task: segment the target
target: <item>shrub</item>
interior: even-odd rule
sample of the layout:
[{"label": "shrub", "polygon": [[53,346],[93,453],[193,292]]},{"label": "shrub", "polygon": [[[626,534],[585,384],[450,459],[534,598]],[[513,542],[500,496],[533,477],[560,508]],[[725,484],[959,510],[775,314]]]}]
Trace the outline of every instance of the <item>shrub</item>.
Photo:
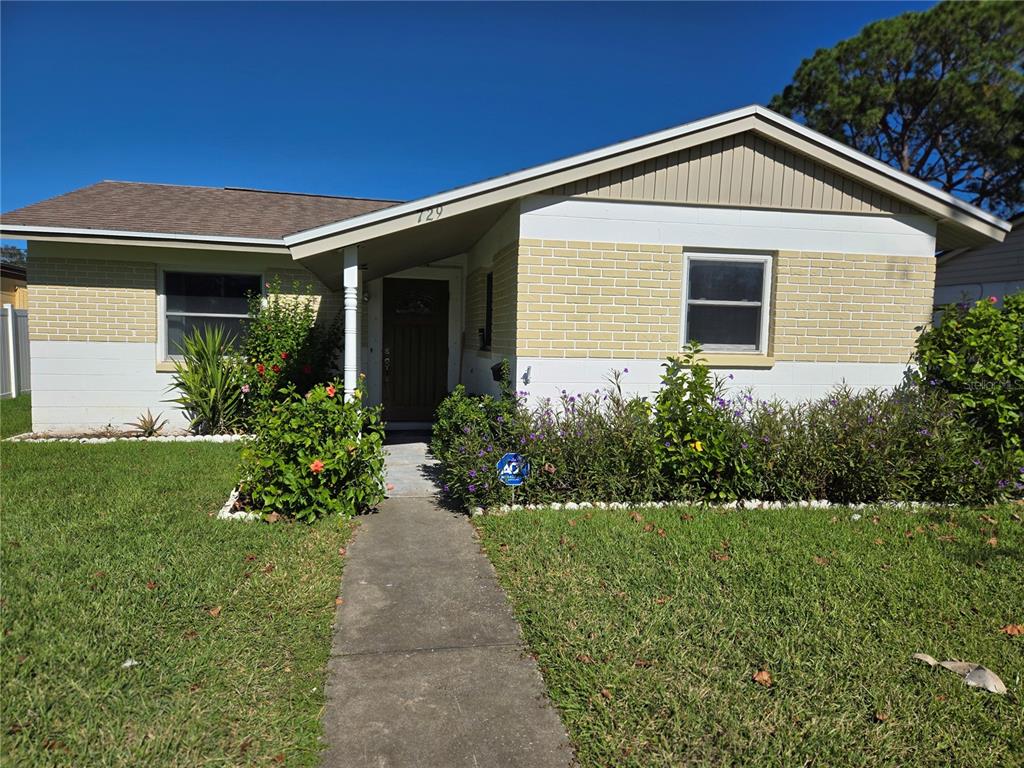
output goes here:
[{"label": "shrub", "polygon": [[329,324],[317,324],[317,302],[310,285],[303,286],[296,282],[292,284],[291,294],[283,295],[280,279],[276,277],[266,284],[267,296],[253,295],[249,296],[248,319],[241,351],[246,363],[244,380],[245,400],[250,416],[267,402],[273,402],[291,385],[304,394],[314,383],[325,381],[334,371],[334,362],[343,339],[337,320]]},{"label": "shrub", "polygon": [[178,390],[179,396],[171,400],[181,407],[189,421],[189,430],[197,434],[228,433],[238,431],[243,424],[242,384],[243,380],[242,367],[236,354],[232,351],[234,339],[219,326],[214,325],[196,329],[183,338],[181,351],[182,359],[176,362],[171,388]]},{"label": "shrub", "polygon": [[921,383],[942,389],[955,401],[962,405],[968,417],[1004,446],[1024,457],[1024,319],[1024,292],[1004,297],[1002,308],[997,308],[996,296],[970,305],[964,303],[945,307],[940,322],[922,333],[917,342],[916,359]]},{"label": "shrub", "polygon": [[731,404],[724,396],[724,381],[712,378],[708,367],[699,362],[700,346],[694,343],[688,346],[681,358],[671,358],[665,365],[661,388],[657,394],[655,408],[658,437],[656,450],[670,498],[704,498],[717,500],[737,497],[746,488],[748,471],[741,448],[743,432],[730,415]]},{"label": "shrub", "polygon": [[556,403],[544,402],[532,409],[506,387],[503,397],[472,397],[460,386],[439,406],[431,442],[432,452],[441,463],[445,490],[456,503],[467,506],[485,506],[512,501],[513,491],[497,481],[496,462],[506,452],[519,452],[532,464],[530,479],[515,491],[516,502],[537,503],[575,499],[608,500],[645,500],[658,496],[660,479],[655,451],[656,435],[651,418],[650,405],[642,398],[623,395],[619,373],[614,375],[607,388],[590,393],[563,393]]},{"label": "shrub", "polygon": [[373,506],[384,497],[384,478],[383,425],[380,418],[380,408],[364,408],[358,398],[347,402],[343,399],[341,384],[314,385],[304,397],[290,384],[279,395],[280,400],[257,411],[254,426],[255,437],[243,447],[240,498],[249,509],[267,514],[272,513],[307,521],[334,514],[349,516]]}]

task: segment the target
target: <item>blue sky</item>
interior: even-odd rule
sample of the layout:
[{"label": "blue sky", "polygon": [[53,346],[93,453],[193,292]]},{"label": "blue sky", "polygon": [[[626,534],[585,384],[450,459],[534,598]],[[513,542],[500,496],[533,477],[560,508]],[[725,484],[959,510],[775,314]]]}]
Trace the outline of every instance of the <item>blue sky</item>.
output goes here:
[{"label": "blue sky", "polygon": [[765,103],[786,84],[803,57],[855,34],[864,24],[932,3],[828,3],[560,4],[172,4],[2,3],[0,209],[9,210],[104,178],[408,199],[553,159],[751,103]]}]

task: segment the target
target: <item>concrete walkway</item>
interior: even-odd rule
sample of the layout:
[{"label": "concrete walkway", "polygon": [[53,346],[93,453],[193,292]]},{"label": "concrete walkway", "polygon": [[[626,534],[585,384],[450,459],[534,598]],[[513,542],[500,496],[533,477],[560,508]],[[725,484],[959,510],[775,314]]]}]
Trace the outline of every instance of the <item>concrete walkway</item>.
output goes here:
[{"label": "concrete walkway", "polygon": [[449,768],[563,767],[573,764],[572,751],[558,715],[548,702],[536,664],[523,653],[519,630],[491,566],[482,552],[466,517],[442,510],[435,502],[430,462],[425,461],[425,443],[416,440],[389,446],[388,479],[396,487],[377,513],[363,519],[347,557],[330,663],[324,724],[327,747],[322,764],[327,768],[398,768],[406,766]]}]

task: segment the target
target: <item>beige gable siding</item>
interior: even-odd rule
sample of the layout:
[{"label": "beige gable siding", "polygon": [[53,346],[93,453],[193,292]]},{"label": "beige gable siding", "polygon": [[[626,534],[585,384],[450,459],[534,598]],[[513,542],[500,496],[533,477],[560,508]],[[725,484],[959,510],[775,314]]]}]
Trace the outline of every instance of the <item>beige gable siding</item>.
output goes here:
[{"label": "beige gable siding", "polygon": [[880,192],[839,174],[804,156],[790,151],[750,131],[666,155],[551,189],[549,194],[623,200],[859,213],[910,213],[910,207]]},{"label": "beige gable siding", "polygon": [[517,321],[518,317],[517,304],[519,273],[519,260],[518,243],[514,242],[503,248],[494,258],[493,267],[492,354],[515,356],[517,343]]},{"label": "beige gable siding", "polygon": [[[544,358],[658,359],[679,353],[685,247],[636,243],[554,241],[523,238],[519,250],[519,317],[518,356]],[[784,251],[773,255],[773,282],[767,363],[791,361],[861,363],[906,363],[911,356],[918,330],[931,316],[934,258]],[[717,356],[727,368],[728,355]]]}]

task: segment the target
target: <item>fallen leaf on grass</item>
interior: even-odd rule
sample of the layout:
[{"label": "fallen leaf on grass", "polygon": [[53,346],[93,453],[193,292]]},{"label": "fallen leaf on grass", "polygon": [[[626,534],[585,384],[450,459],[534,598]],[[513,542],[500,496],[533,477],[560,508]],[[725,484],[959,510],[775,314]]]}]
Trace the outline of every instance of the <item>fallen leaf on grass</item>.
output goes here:
[{"label": "fallen leaf on grass", "polygon": [[773,682],[770,672],[766,670],[762,669],[753,674],[752,679],[755,682],[765,687],[769,687],[772,686]]},{"label": "fallen leaf on grass", "polygon": [[654,663],[653,661],[639,658],[634,661],[634,667],[640,668],[644,668],[651,667]]},{"label": "fallen leaf on grass", "polygon": [[251,562],[255,561],[258,557],[254,554],[250,553],[246,554],[244,558],[244,562]]},{"label": "fallen leaf on grass", "polygon": [[993,548],[998,547],[999,542],[997,536],[993,536],[988,539],[985,543]]},{"label": "fallen leaf on grass", "polygon": [[711,559],[717,562],[722,562],[727,561],[731,559],[729,555],[721,552],[712,551],[711,554]]},{"label": "fallen leaf on grass", "polygon": [[692,514],[691,514],[686,513],[681,516],[682,521],[691,521],[694,519]]},{"label": "fallen leaf on grass", "polygon": [[1024,635],[1024,625],[1018,624],[1012,624],[1002,627],[999,632],[1012,636],[1019,636]]},{"label": "fallen leaf on grass", "polygon": [[107,575],[105,571],[100,570],[95,572],[94,571],[93,578],[97,579],[101,579],[105,577]]},{"label": "fallen leaf on grass", "polygon": [[265,574],[271,574],[275,569],[275,563],[269,563],[261,569],[261,572]]},{"label": "fallen leaf on grass", "polygon": [[992,525],[996,525],[998,523],[997,519],[985,514],[979,516],[981,520],[988,523]]},{"label": "fallen leaf on grass", "polygon": [[886,722],[889,718],[889,714],[884,712],[876,712],[874,715],[874,720],[877,722],[882,723]]},{"label": "fallen leaf on grass", "polygon": [[657,528],[657,533],[659,537],[665,537],[666,535],[666,531],[661,528]]},{"label": "fallen leaf on grass", "polygon": [[567,523],[572,527],[576,527],[577,523],[576,519],[571,519]]},{"label": "fallen leaf on grass", "polygon": [[605,698],[606,700],[610,700],[612,698],[612,694],[607,688],[603,688],[601,691],[601,696]]},{"label": "fallen leaf on grass", "polygon": [[216,606],[210,609],[209,609],[208,613],[211,617],[216,618],[221,614],[222,608],[221,606]]},{"label": "fallen leaf on grass", "polygon": [[630,512],[630,517],[636,522],[640,522],[643,520],[643,516],[639,513],[635,511]]},{"label": "fallen leaf on grass", "polygon": [[347,554],[347,548],[343,547],[340,547],[338,551],[339,556],[344,558]]},{"label": "fallen leaf on grass", "polygon": [[828,559],[820,556],[815,556],[813,559],[815,563],[821,566],[827,566],[829,563]]},{"label": "fallen leaf on grass", "polygon": [[277,512],[273,512],[265,516],[264,520],[268,523],[275,523],[281,520],[281,516]]},{"label": "fallen leaf on grass", "polygon": [[982,665],[971,662],[948,660],[939,662],[928,654],[920,653],[914,653],[911,658],[925,663],[932,667],[938,667],[946,669],[962,677],[965,684],[969,686],[981,688],[997,694],[1007,694],[1007,688],[999,677]]},{"label": "fallen leaf on grass", "polygon": [[337,597],[335,601],[335,605],[338,606],[344,604],[344,599],[340,597]]},{"label": "fallen leaf on grass", "polygon": [[183,639],[190,640],[194,639],[198,636],[198,632],[194,629],[190,629],[185,631],[182,635]]},{"label": "fallen leaf on grass", "polygon": [[643,528],[644,532],[650,532],[654,530],[655,526],[651,523],[647,523]]},{"label": "fallen leaf on grass", "polygon": [[581,653],[576,655],[576,660],[582,663],[586,664],[590,664],[594,663],[594,659],[590,655]]},{"label": "fallen leaf on grass", "polygon": [[154,580],[149,580],[146,585],[147,590],[153,590],[157,588],[157,584]]},{"label": "fallen leaf on grass", "polygon": [[872,542],[876,545],[880,545],[884,544],[884,540],[880,538],[875,538]]},{"label": "fallen leaf on grass", "polygon": [[273,760],[275,763],[282,764],[285,762],[285,757],[283,753],[281,753],[274,756]]},{"label": "fallen leaf on grass", "polygon": [[655,599],[655,603],[658,605],[665,605],[671,598],[668,596],[663,596]]}]

